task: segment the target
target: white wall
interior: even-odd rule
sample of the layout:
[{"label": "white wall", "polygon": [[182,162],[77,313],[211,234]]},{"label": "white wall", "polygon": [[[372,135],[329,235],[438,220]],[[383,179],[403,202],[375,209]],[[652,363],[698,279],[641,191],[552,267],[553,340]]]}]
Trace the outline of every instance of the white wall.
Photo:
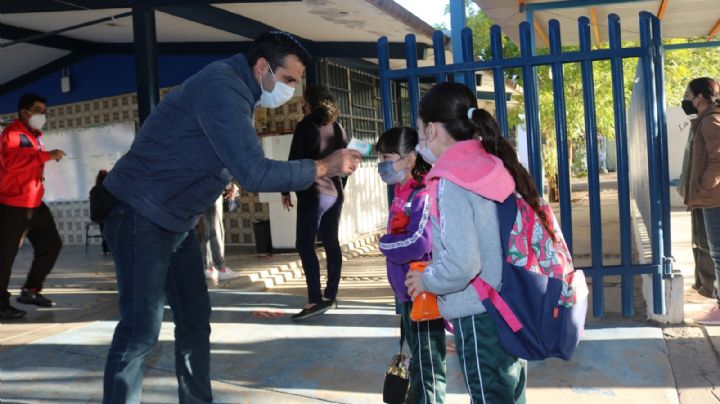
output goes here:
[{"label": "white wall", "polygon": [[[669,107],[667,110],[667,131],[668,153],[668,163],[669,179],[671,182],[679,179],[681,172],[684,152],[690,129],[690,121],[688,117],[680,107]],[[671,206],[676,207],[680,207],[684,206],[683,199],[677,192],[675,185],[670,185],[670,192]]]},{"label": "white wall", "polygon": [[46,150],[61,149],[67,154],[60,162],[51,161],[47,162],[44,169],[45,183],[45,194],[43,199],[47,202],[87,200],[89,196],[89,191],[94,185],[96,176],[99,170],[104,169],[109,171],[118,159],[128,151],[134,137],[134,125],[131,121],[88,128],[59,130],[47,132],[41,137]]},{"label": "white wall", "polygon": [[[377,172],[377,166],[374,158],[363,162],[353,175],[349,177],[345,190],[345,198],[339,231],[339,236],[341,243],[375,231],[382,227],[386,224],[388,212],[386,186],[381,180]],[[259,201],[269,203],[270,226],[273,248],[283,249],[295,247],[296,208],[288,212],[283,209],[279,193],[259,193]],[[261,139],[262,146],[268,158],[286,161],[293,135],[279,135],[277,136],[266,136]],[[293,204],[296,205],[295,194],[291,193]]]}]

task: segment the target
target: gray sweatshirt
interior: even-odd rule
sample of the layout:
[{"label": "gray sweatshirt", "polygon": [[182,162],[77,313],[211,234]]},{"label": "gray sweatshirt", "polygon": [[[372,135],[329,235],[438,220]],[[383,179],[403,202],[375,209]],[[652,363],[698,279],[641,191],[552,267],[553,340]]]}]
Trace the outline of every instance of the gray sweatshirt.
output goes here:
[{"label": "gray sweatshirt", "polygon": [[475,289],[470,283],[478,275],[491,286],[499,290],[501,279],[502,257],[497,208],[494,202],[442,178],[438,186],[437,200],[440,218],[432,217],[433,261],[423,273],[423,282],[425,289],[437,295],[439,309],[444,318],[448,320],[486,312]]}]

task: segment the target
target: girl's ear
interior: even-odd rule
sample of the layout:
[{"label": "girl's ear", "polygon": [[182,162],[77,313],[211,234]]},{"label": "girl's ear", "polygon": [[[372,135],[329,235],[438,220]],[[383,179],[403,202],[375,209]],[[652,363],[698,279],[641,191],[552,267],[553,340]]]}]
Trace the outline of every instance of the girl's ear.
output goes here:
[{"label": "girl's ear", "polygon": [[416,163],[417,155],[416,151],[412,151],[407,154],[406,158],[407,162],[407,168],[410,169],[414,168]]}]

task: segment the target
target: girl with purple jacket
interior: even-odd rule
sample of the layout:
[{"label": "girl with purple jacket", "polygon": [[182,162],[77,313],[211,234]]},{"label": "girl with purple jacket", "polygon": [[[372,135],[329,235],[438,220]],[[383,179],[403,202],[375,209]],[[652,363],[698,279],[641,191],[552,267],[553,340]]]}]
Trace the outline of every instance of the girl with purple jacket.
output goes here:
[{"label": "girl with purple jacket", "polygon": [[392,128],[381,135],[376,146],[379,159],[378,170],[383,182],[394,186],[394,198],[390,207],[387,234],[380,238],[380,249],[387,259],[387,274],[398,304],[408,344],[412,354],[410,366],[410,380],[414,402],[420,404],[428,403],[439,404],[444,403],[446,384],[446,368],[445,364],[446,348],[444,324],[442,319],[417,322],[412,321],[409,316],[413,305],[404,282],[411,262],[430,261],[432,251],[428,196],[424,181],[425,176],[431,167],[414,150],[418,142],[418,133],[412,128]]}]

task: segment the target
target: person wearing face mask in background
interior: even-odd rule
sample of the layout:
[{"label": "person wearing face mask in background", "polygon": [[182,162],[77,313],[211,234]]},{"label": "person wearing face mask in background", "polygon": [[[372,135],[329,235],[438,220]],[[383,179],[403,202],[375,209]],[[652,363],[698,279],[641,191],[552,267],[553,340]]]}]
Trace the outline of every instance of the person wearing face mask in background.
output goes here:
[{"label": "person wearing face mask in background", "polygon": [[444,324],[442,319],[414,322],[410,317],[413,303],[404,282],[412,262],[426,262],[431,260],[432,246],[429,213],[430,203],[428,193],[425,187],[425,177],[432,167],[415,151],[418,144],[418,132],[412,128],[405,127],[389,129],[381,135],[376,146],[379,160],[378,172],[384,182],[394,186],[394,198],[390,205],[387,233],[380,238],[379,247],[386,259],[388,279],[395,295],[408,345],[412,355],[409,372],[412,395],[415,403],[444,403],[446,384],[446,348]]},{"label": "person wearing face mask in background", "polygon": [[[699,293],[706,297],[714,297],[715,301],[709,311],[693,318],[696,322],[708,325],[720,325],[720,297],[717,293],[720,276],[720,83],[716,80],[705,76],[693,80],[689,83],[682,106],[687,115],[696,114],[696,118],[692,121],[689,150],[684,163],[682,185],[686,206],[693,211],[693,243],[700,248],[705,247],[703,242],[707,239],[707,249],[714,265],[714,277],[704,271],[699,274],[697,266],[695,285]],[[704,224],[705,234],[696,234]],[[698,223],[698,217],[702,217],[702,223]],[[714,289],[712,283],[716,283]]]},{"label": "person wearing face mask in background", "polygon": [[[297,202],[296,247],[300,256],[306,280],[308,295],[308,302],[301,311],[292,316],[292,320],[299,321],[325,312],[337,304],[336,299],[339,287],[342,263],[342,253],[338,237],[338,232],[342,207],[344,200],[343,190],[345,181],[337,176],[319,178],[308,188],[297,192]],[[288,160],[309,159],[321,159],[339,149],[343,149],[348,145],[349,137],[338,121],[339,111],[334,98],[327,88],[315,85],[307,87],[304,93],[303,111],[306,115],[296,126],[292,140]],[[327,283],[323,294],[320,279],[320,266],[315,249],[315,242],[318,234],[326,253],[327,259]],[[289,193],[282,193],[282,204],[288,211],[293,205]]]},{"label": "person wearing face mask in background", "polygon": [[18,118],[5,129],[0,136],[0,320],[12,320],[25,316],[26,312],[10,305],[10,295],[8,288],[12,267],[22,239],[25,235],[34,249],[34,256],[29,273],[17,301],[24,304],[31,304],[43,307],[49,307],[55,304],[40,293],[45,279],[52,269],[62,247],[62,243],[50,210],[42,201],[44,190],[44,181],[43,172],[45,163],[50,160],[60,161],[66,154],[61,150],[45,151],[41,138],[46,119],[46,100],[38,95],[30,93],[20,97],[18,104]]},{"label": "person wearing face mask in background", "polygon": [[339,150],[320,160],[275,161],[265,157],[254,127],[253,114],[256,106],[275,108],[290,100],[311,56],[293,36],[276,30],[258,36],[244,53],[209,64],[163,98],[143,123],[128,152],[119,160],[101,185],[117,201],[105,213],[103,233],[115,262],[119,299],[119,317],[107,358],[104,375],[103,403],[142,402],[143,361],[157,343],[166,301],[171,308],[175,325],[175,369],[178,382],[179,402],[210,403],[213,399],[210,382],[210,322],[211,308],[198,236],[195,227],[201,215],[222,193],[232,178],[248,192],[279,192],[306,189],[318,178],[352,174],[359,164],[360,153],[349,150]]}]

